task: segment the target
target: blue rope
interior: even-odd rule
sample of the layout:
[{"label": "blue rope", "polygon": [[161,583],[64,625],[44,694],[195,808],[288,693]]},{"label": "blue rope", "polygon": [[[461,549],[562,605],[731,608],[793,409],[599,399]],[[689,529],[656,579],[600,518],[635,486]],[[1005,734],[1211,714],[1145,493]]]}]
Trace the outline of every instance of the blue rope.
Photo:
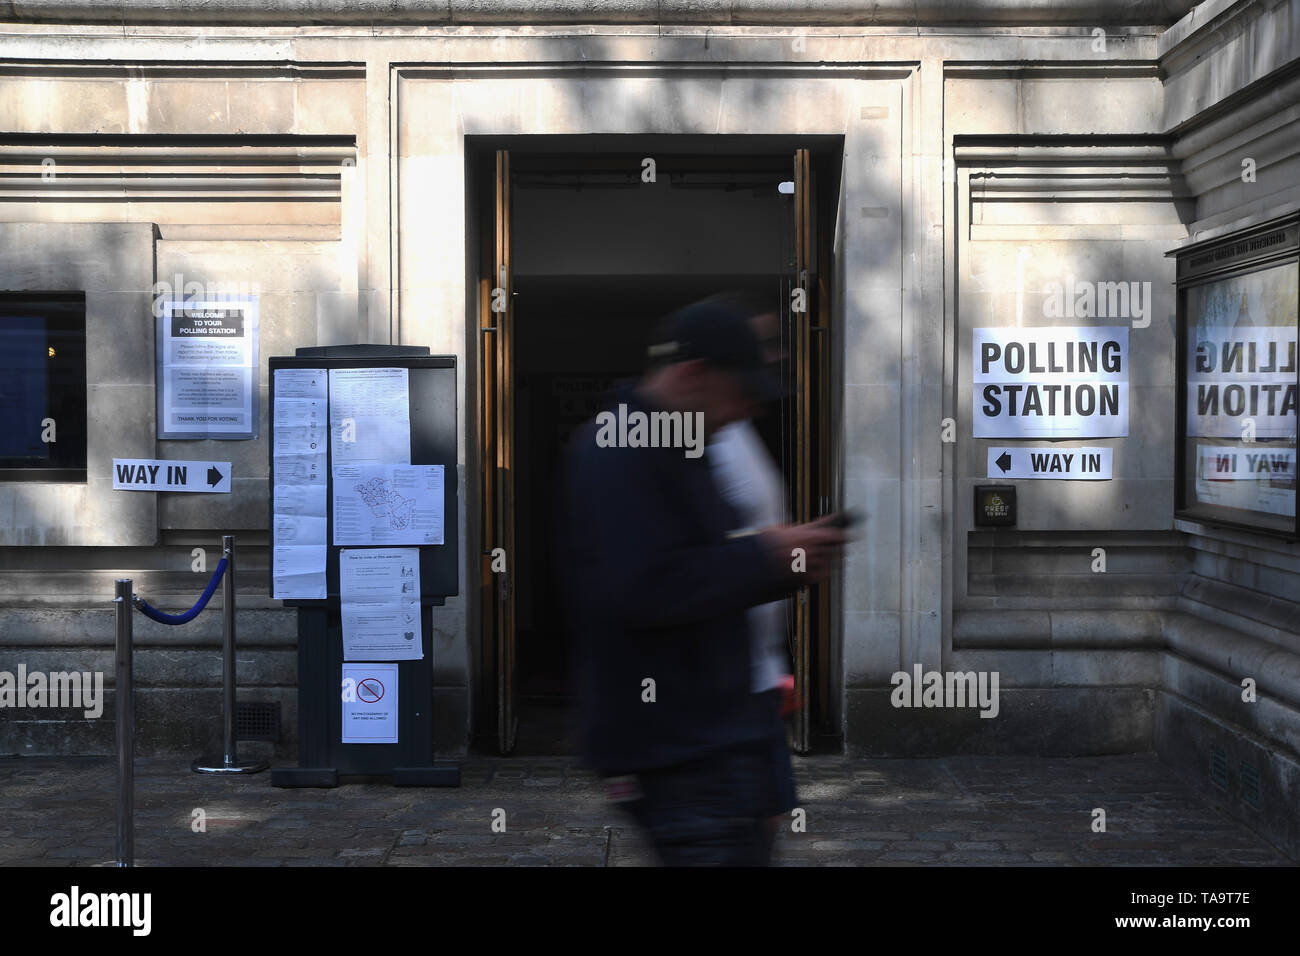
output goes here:
[{"label": "blue rope", "polygon": [[178,615],[167,614],[155,608],[138,595],[134,596],[136,607],[145,615],[155,621],[163,624],[176,625],[187,623],[203,611],[213,594],[219,582],[227,567],[228,562],[227,558],[223,557],[216,568],[213,576],[197,603],[190,610]]}]

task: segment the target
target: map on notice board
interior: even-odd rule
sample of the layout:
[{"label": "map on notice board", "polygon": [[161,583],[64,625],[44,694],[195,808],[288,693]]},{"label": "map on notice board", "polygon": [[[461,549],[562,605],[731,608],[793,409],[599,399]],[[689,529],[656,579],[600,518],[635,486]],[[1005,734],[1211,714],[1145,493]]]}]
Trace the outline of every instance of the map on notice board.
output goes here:
[{"label": "map on notice board", "polygon": [[333,466],[333,545],[443,545],[444,517],[444,465],[349,464]]}]

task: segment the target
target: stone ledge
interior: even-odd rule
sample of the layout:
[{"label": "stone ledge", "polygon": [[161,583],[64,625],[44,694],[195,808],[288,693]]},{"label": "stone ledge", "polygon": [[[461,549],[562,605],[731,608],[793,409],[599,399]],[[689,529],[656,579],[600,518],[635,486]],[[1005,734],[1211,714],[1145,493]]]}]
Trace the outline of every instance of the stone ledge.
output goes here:
[{"label": "stone ledge", "polygon": [[1188,659],[1207,665],[1218,672],[1238,678],[1253,677],[1259,689],[1294,706],[1300,706],[1300,656],[1274,644],[1260,640],[1184,612],[1174,612],[1168,615],[1164,625],[1164,633],[1169,649]]},{"label": "stone ledge", "polygon": [[0,21],[247,24],[267,23],[371,25],[401,23],[464,25],[472,24],[649,23],[844,25],[997,24],[1172,25],[1194,8],[1191,0],[910,0],[880,0],[872,4],[834,0],[607,0],[596,14],[586,0],[228,0],[199,4],[184,0],[12,0],[0,3]]},{"label": "stone ledge", "polygon": [[1137,688],[1055,688],[999,689],[1000,711],[995,719],[982,718],[974,708],[894,708],[890,701],[892,688],[846,690],[850,732],[845,739],[845,756],[853,757],[980,755],[1088,756],[1149,752],[1154,748],[1153,691]]},{"label": "stone ledge", "polygon": [[1108,649],[1156,647],[1235,679],[1254,677],[1259,690],[1300,709],[1300,655],[1287,647],[1252,635],[1214,619],[1184,610],[1153,611],[1139,614],[1131,611],[1071,611],[1068,616],[1070,626],[1056,626],[1057,612],[1023,612],[991,610],[961,610],[954,615],[953,651],[1059,651],[1064,649],[1101,652]]},{"label": "stone ledge", "polygon": [[1195,37],[1198,39],[1206,35],[1206,30],[1217,21],[1220,26],[1230,13],[1235,12],[1234,7],[1243,9],[1250,4],[1241,0],[1206,0],[1195,5],[1163,34],[1158,41],[1158,54],[1162,59],[1179,46]]},{"label": "stone ledge", "polygon": [[[42,650],[61,648],[112,648],[115,644],[114,615],[112,606],[99,608],[0,608],[0,649],[18,647]],[[137,613],[132,624],[133,646],[138,647],[176,648],[220,646],[222,641],[222,618],[219,600],[215,598],[205,611],[186,625],[175,626],[159,624]],[[236,610],[236,644],[241,651],[253,647],[297,647],[296,608],[249,608],[240,603]],[[196,595],[191,595],[183,600],[155,600],[168,614],[183,611]]]}]

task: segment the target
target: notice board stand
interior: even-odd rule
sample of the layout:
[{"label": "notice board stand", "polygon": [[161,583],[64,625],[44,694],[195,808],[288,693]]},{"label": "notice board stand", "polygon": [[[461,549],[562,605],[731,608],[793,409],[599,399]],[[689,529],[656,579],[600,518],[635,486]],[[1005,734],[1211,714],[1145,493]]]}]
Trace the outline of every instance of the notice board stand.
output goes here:
[{"label": "notice board stand", "polygon": [[[326,600],[285,600],[298,609],[298,766],[272,769],[271,784],[277,787],[336,787],[341,774],[388,775],[395,786],[460,786],[460,765],[434,762],[433,716],[432,607],[444,605],[446,597],[458,594],[458,518],[456,374],[455,356],[432,356],[425,347],[361,345],[297,349],[294,356],[269,359],[271,415],[271,495],[274,502],[274,468],[275,374],[278,369],[330,369],[408,368],[411,439],[410,465],[444,465],[443,545],[419,546],[419,585],[423,659],[383,662],[398,667],[397,743],[342,743],[343,699],[341,680],[344,657],[340,611],[339,547],[333,544],[332,453],[327,460]],[[274,524],[272,520],[271,555],[275,554]]]}]

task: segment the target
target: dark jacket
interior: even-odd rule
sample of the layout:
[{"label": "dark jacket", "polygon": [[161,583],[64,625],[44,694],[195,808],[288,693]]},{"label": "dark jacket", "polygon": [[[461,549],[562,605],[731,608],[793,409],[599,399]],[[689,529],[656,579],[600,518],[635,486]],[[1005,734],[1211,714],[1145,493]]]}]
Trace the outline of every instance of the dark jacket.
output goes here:
[{"label": "dark jacket", "polygon": [[[564,581],[568,622],[575,636],[574,673],[579,739],[583,759],[602,773],[618,773],[667,766],[735,744],[766,739],[779,730],[761,695],[750,693],[750,645],[745,609],[788,592],[793,582],[788,565],[775,559],[754,535],[728,537],[740,520],[714,487],[706,457],[688,458],[683,448],[598,447],[597,427],[594,421],[579,429],[568,446],[560,496],[560,566]],[[638,393],[626,387],[614,393],[605,407],[615,411],[620,401],[631,411],[653,411]],[[642,701],[646,678],[654,679],[656,701]]]}]

